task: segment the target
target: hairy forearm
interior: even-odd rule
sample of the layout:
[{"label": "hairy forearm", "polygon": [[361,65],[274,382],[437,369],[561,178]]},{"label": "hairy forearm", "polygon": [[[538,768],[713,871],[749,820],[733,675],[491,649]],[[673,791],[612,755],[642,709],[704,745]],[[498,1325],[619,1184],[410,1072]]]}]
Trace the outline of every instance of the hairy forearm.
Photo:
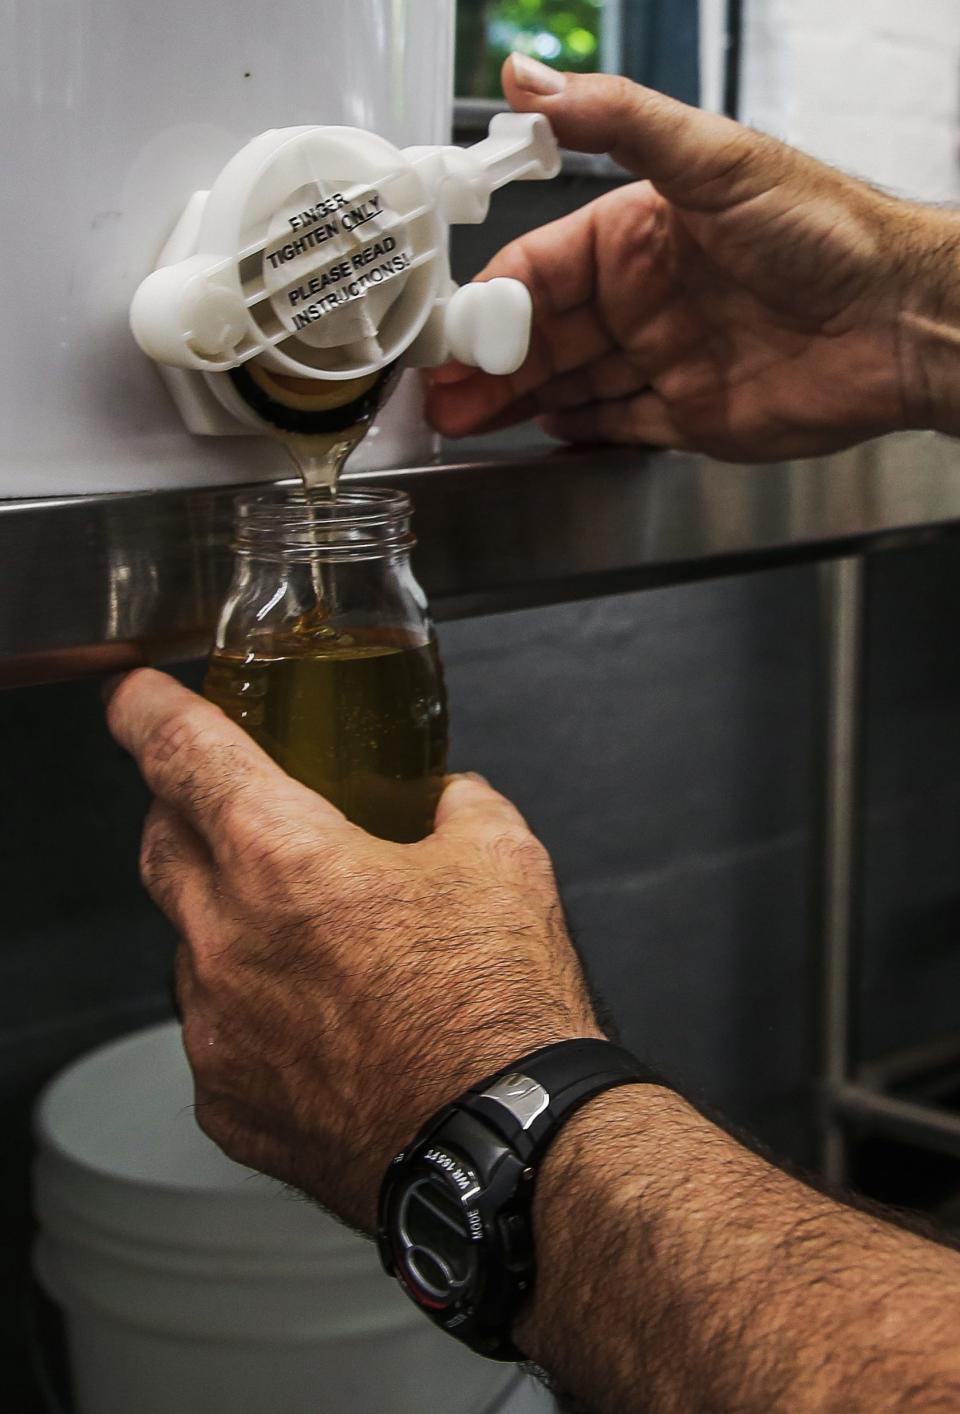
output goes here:
[{"label": "hairy forearm", "polygon": [[926,207],[914,207],[909,222],[900,224],[905,233],[903,268],[903,295],[901,319],[901,344],[904,386],[909,390],[910,421],[917,426],[960,435],[960,212]]},{"label": "hairy forearm", "polygon": [[590,1104],[568,1124],[549,1154],[537,1183],[535,1218],[539,1267],[535,1297],[515,1328],[516,1341],[529,1358],[547,1370],[577,1414],[688,1414],[700,1410],[745,1414],[817,1411],[955,1410],[960,1407],[960,1351],[955,1336],[960,1297],[960,1255],[891,1224],[823,1197],[747,1151],[673,1093],[642,1085],[613,1091]]}]

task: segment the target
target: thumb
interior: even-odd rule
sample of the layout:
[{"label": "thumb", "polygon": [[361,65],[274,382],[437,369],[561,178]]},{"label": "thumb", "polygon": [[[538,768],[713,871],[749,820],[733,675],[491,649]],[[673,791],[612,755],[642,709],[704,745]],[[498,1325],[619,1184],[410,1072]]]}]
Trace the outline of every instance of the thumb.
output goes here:
[{"label": "thumb", "polygon": [[479,775],[469,773],[450,777],[438,804],[433,833],[449,837],[458,834],[475,834],[490,832],[501,834],[510,831],[528,831],[527,825],[519,811],[503,796],[495,790]]},{"label": "thumb", "polygon": [[776,186],[790,164],[790,148],[722,116],[705,112],[615,75],[562,73],[516,52],[503,63],[502,80],[505,95],[516,111],[541,113],[548,117],[561,145],[581,152],[608,153],[626,169],[651,181],[672,202],[705,210],[721,209]]}]

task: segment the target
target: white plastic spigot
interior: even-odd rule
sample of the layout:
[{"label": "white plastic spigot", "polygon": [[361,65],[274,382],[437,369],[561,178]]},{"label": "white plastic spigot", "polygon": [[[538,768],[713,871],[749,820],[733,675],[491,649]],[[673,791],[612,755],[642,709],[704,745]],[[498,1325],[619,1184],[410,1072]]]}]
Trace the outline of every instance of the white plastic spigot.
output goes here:
[{"label": "white plastic spigot", "polygon": [[501,277],[484,282],[467,285],[455,291],[446,307],[445,330],[450,353],[463,365],[482,368],[487,373],[503,375],[516,371],[525,359],[529,346],[532,311],[531,296],[525,285],[514,279]]},{"label": "white plastic spigot", "polygon": [[[517,281],[500,279],[458,290],[450,278],[446,225],[484,220],[493,192],[510,180],[548,179],[559,171],[559,152],[549,123],[541,115],[496,114],[487,138],[473,147],[396,148],[375,134],[352,128],[306,127],[264,132],[234,156],[207,191],[193,194],[153,273],[138,288],[131,307],[131,327],[141,348],[167,369],[169,384],[193,431],[224,431],[223,408],[238,412],[223,375],[254,358],[277,373],[312,380],[358,379],[391,365],[424,366],[441,362],[451,353],[462,362],[496,374],[512,373],[524,361],[529,343],[531,307],[529,292]],[[206,426],[197,378],[203,379],[223,405]]]}]

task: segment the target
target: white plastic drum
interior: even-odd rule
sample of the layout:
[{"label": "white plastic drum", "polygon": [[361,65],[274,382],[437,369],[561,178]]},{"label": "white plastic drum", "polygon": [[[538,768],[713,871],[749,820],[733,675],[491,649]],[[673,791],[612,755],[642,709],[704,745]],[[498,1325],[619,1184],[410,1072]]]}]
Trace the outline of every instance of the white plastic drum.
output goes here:
[{"label": "white plastic drum", "polygon": [[[0,497],[27,497],[238,482],[289,473],[285,456],[274,443],[257,437],[195,438],[188,434],[153,365],[134,345],[127,320],[130,303],[194,190],[206,189],[230,157],[249,139],[268,128],[337,123],[371,129],[399,146],[450,141],[453,0],[296,0],[267,6],[255,0],[52,0],[12,0],[0,8],[0,162],[5,176],[0,193],[2,342],[0,348]],[[420,416],[418,378],[409,374],[352,462],[357,469],[408,465],[428,455],[434,443]]]},{"label": "white plastic drum", "polygon": [[[35,1199],[40,1228],[34,1263],[41,1285],[65,1312],[78,1414],[427,1414],[475,1414],[516,1407],[509,1395],[513,1370],[475,1356],[429,1323],[381,1271],[373,1244],[348,1231],[308,1202],[225,1158],[195,1125],[191,1081],[176,1024],[163,1024],[102,1048],[71,1066],[47,1089],[38,1106]],[[517,1412],[543,1408],[532,1388],[518,1392]]]}]

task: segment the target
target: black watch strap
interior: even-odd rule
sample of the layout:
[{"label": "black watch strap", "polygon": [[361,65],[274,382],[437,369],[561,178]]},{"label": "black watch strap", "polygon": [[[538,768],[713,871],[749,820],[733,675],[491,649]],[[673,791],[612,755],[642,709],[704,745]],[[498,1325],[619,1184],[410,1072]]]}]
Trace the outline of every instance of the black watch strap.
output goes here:
[{"label": "black watch strap", "polygon": [[510,1332],[521,1304],[526,1299],[537,1274],[531,1218],[538,1164],[567,1119],[590,1099],[614,1087],[634,1083],[664,1084],[660,1077],[619,1046],[595,1037],[564,1040],[531,1052],[473,1086],[426,1122],[410,1146],[395,1158],[383,1179],[379,1203],[378,1238],[383,1265],[431,1319],[476,1351],[496,1360],[522,1360]]},{"label": "black watch strap", "polygon": [[526,1161],[537,1158],[563,1123],[583,1104],[606,1090],[630,1083],[663,1083],[658,1075],[616,1044],[599,1038],[579,1038],[559,1042],[540,1048],[471,1088],[457,1101],[457,1108],[469,1112],[496,1130]]}]

